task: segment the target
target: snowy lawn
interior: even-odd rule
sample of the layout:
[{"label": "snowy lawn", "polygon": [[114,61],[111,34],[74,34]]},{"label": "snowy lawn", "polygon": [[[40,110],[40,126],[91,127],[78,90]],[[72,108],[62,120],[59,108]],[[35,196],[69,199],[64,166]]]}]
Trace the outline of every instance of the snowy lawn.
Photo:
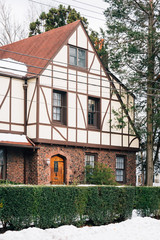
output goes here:
[{"label": "snowy lawn", "polygon": [[145,240],[160,240],[160,220],[153,219],[148,217],[143,218],[141,217],[132,217],[132,219],[119,223],[111,224],[103,226],[95,227],[88,227],[78,228],[74,226],[62,226],[58,228],[50,229],[43,230],[38,228],[30,228],[19,231],[8,231],[5,233],[0,235],[0,240]]}]

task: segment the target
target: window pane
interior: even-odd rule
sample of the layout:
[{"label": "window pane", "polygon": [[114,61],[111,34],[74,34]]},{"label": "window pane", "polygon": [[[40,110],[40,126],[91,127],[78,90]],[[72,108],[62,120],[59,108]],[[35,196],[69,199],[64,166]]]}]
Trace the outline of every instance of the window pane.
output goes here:
[{"label": "window pane", "polygon": [[88,108],[89,112],[94,112],[95,110],[95,100],[89,99],[88,102]]},{"label": "window pane", "polygon": [[86,64],[85,63],[85,59],[78,59],[78,66],[81,67],[85,68]]},{"label": "window pane", "polygon": [[77,48],[73,47],[70,47],[70,56],[73,56],[77,58]]},{"label": "window pane", "polygon": [[53,95],[53,105],[56,106],[61,106],[61,99],[62,97],[60,93],[58,93],[54,92]]},{"label": "window pane", "polygon": [[54,161],[54,172],[57,173],[58,171],[58,161]]},{"label": "window pane", "polygon": [[5,178],[4,167],[4,152],[1,148],[0,151],[0,179],[4,179]]},{"label": "window pane", "polygon": [[69,62],[71,65],[75,65],[76,67],[77,63],[77,58],[72,56],[70,56],[69,61]]},{"label": "window pane", "polygon": [[117,157],[116,160],[116,168],[120,169],[124,169],[124,157]]},{"label": "window pane", "polygon": [[53,107],[53,120],[57,120],[60,121],[61,119],[61,108],[57,107]]},{"label": "window pane", "polygon": [[4,163],[4,153],[2,149],[0,149],[0,165],[3,165]]},{"label": "window pane", "polygon": [[85,50],[79,49],[78,50],[78,57],[84,59],[85,59]]},{"label": "window pane", "polygon": [[116,159],[116,181],[120,182],[124,182],[125,164],[124,165],[125,161],[125,160],[123,156],[117,156]]},{"label": "window pane", "polygon": [[79,49],[78,50],[78,66],[83,67],[83,68],[86,67],[86,54],[85,50]]},{"label": "window pane", "polygon": [[116,181],[123,182],[124,178],[123,174],[123,170],[116,170]]},{"label": "window pane", "polygon": [[94,167],[95,156],[93,155],[85,155],[85,165],[87,166],[91,166],[93,169]]}]

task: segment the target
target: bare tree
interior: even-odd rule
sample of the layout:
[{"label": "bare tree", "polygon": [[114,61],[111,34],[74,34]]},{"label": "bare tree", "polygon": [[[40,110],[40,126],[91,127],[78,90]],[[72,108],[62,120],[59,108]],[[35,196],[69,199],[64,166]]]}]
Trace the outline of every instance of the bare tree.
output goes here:
[{"label": "bare tree", "polygon": [[0,43],[1,47],[3,45],[9,44],[15,41],[20,40],[26,37],[27,37],[27,32],[23,26],[23,24],[18,24],[20,23],[15,22],[15,20],[12,14],[12,9],[4,3],[1,0],[0,2]]}]

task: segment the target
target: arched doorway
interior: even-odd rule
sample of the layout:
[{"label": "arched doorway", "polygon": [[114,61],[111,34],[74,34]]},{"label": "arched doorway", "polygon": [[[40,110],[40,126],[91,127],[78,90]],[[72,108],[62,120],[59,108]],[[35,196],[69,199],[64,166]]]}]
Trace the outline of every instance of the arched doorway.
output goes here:
[{"label": "arched doorway", "polygon": [[64,184],[64,159],[62,157],[58,156],[53,156],[51,159],[50,165],[51,171],[51,184]]}]

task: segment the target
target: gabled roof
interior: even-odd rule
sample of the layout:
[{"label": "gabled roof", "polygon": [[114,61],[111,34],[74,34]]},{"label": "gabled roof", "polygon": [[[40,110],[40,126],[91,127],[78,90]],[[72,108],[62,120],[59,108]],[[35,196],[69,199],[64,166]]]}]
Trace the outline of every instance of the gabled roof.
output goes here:
[{"label": "gabled roof", "polygon": [[[80,23],[80,19],[70,24],[54,29],[51,30],[47,32],[34,36],[7,45],[0,47],[0,59],[5,59],[10,58],[15,60],[19,62],[25,63],[28,67],[28,72],[27,76],[31,76],[35,75],[40,74],[48,63],[55,55],[69,37],[77,27]],[[20,53],[21,54],[16,54],[16,53]],[[36,66],[37,67],[32,67],[32,66]]]}]

